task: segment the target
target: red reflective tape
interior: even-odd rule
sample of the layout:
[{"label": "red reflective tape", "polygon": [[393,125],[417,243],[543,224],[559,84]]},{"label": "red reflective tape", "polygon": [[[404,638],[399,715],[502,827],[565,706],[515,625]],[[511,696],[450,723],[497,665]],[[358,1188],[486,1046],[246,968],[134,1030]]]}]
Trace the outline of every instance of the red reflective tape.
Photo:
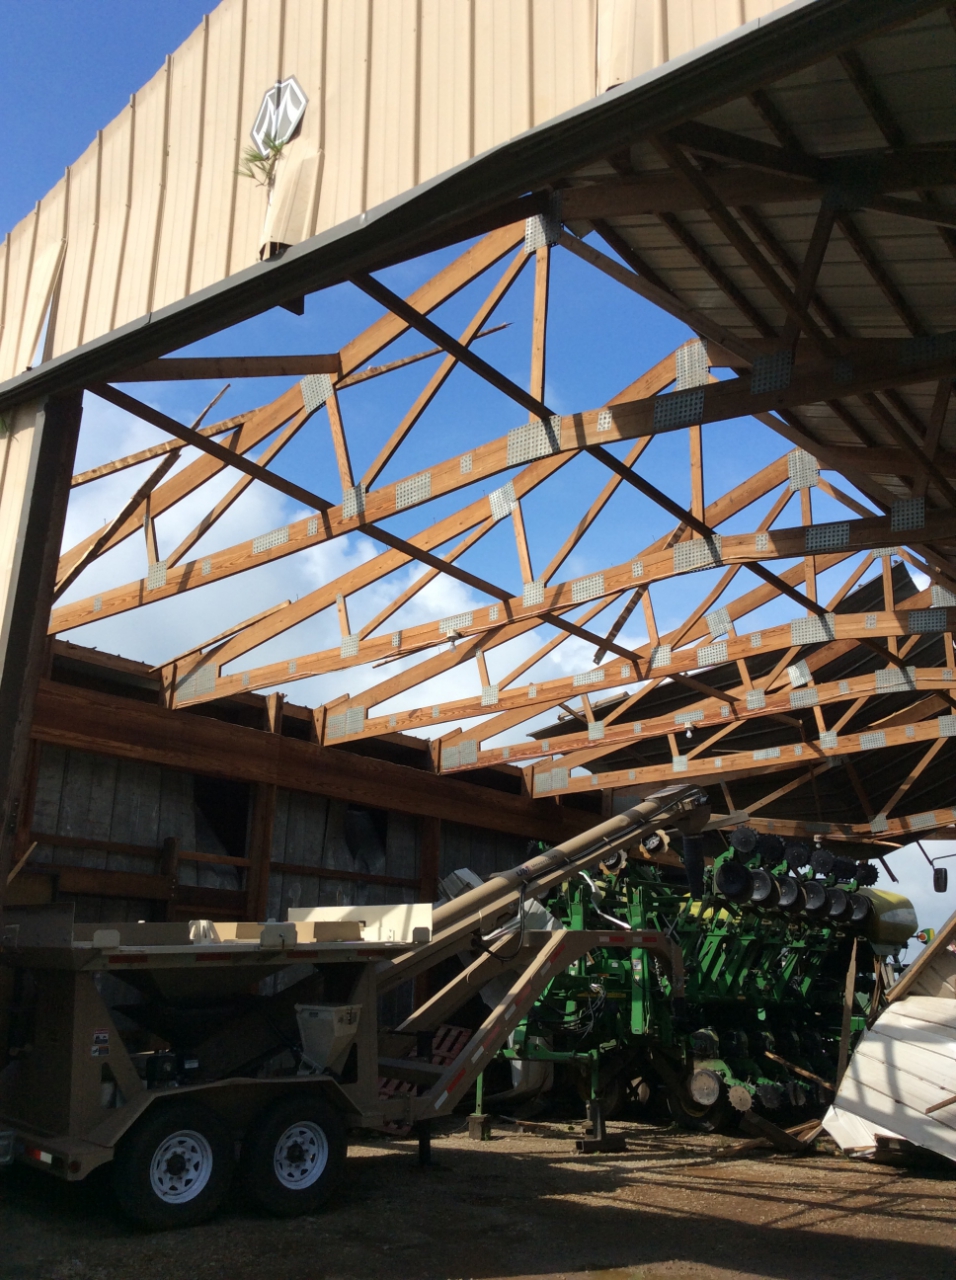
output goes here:
[{"label": "red reflective tape", "polygon": [[452,1080],[447,1084],[447,1092],[451,1093],[465,1075],[466,1068],[462,1067]]},{"label": "red reflective tape", "polygon": [[562,942],[555,950],[552,954],[551,959],[553,960],[560,956],[566,948],[566,942]]}]

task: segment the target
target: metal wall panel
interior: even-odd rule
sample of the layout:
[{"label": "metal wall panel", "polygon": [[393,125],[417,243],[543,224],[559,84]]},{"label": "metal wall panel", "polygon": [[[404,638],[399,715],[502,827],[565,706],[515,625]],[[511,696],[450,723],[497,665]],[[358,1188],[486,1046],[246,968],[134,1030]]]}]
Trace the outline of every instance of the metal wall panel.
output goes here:
[{"label": "metal wall panel", "polygon": [[19,364],[18,355],[25,313],[29,305],[29,288],[40,206],[36,206],[34,211],[18,224],[7,238],[7,252],[6,301],[5,322],[0,341],[0,377],[8,377],[26,366],[28,359]]},{"label": "metal wall panel", "polygon": [[186,295],[190,253],[193,237],[198,166],[204,138],[203,119],[203,102],[205,77],[206,27],[204,23],[187,40],[172,58],[169,103],[169,128],[170,144],[152,309],[158,309]]},{"label": "metal wall panel", "polygon": [[[136,95],[130,108],[131,150],[132,155],[129,216],[121,274],[118,284],[111,328],[151,310],[153,278],[165,183],[169,65],[167,60],[167,65]],[[69,349],[67,336],[57,324],[57,351]]]},{"label": "metal wall panel", "polygon": [[130,177],[131,109],[127,108],[102,131],[99,207],[99,220],[85,312],[80,338],[86,332],[97,334],[110,327],[125,245]]},{"label": "metal wall panel", "polygon": [[29,268],[28,275],[22,278],[24,300],[20,312],[15,364],[21,368],[36,363],[37,349],[53,293],[59,281],[66,240],[66,220],[68,197],[68,182],[63,178],[37,209],[32,224],[35,231],[28,260]]},{"label": "metal wall panel", "polygon": [[[240,153],[250,145],[249,133],[265,92],[273,86],[280,73],[281,57],[282,11],[285,7],[274,0],[245,0],[243,85],[240,127]],[[228,270],[233,272],[257,261],[263,240],[264,225],[268,207],[268,191],[249,178],[240,178],[235,185],[236,199],[231,257]],[[311,99],[310,87],[303,86]],[[293,0],[301,5],[307,0]],[[218,199],[220,206],[223,200],[220,192]]]},{"label": "metal wall panel", "polygon": [[424,181],[450,168],[462,158],[473,154],[473,111],[472,0],[422,0],[419,149],[420,180]]},{"label": "metal wall panel", "polygon": [[[69,218],[52,350],[57,355],[256,262],[268,242],[293,243],[333,226],[676,55],[781,6],[785,0],[224,0],[69,170]],[[47,235],[41,271],[36,236],[52,201],[64,200],[55,188],[9,237],[1,259],[7,306],[0,326],[0,379],[20,371],[30,362],[56,271],[56,251]],[[303,124],[278,163],[273,191],[235,173],[263,94],[280,78],[295,74],[309,99]]]},{"label": "metal wall panel", "polygon": [[220,5],[209,15],[202,152],[199,164],[199,182],[189,287],[192,292],[227,276],[233,227],[237,187],[241,180],[237,173],[247,128],[242,102],[245,7],[241,4]]},{"label": "metal wall panel", "polygon": [[479,154],[501,141],[517,135],[531,127],[531,105],[532,97],[530,45],[531,37],[531,0],[474,0],[474,153]]}]

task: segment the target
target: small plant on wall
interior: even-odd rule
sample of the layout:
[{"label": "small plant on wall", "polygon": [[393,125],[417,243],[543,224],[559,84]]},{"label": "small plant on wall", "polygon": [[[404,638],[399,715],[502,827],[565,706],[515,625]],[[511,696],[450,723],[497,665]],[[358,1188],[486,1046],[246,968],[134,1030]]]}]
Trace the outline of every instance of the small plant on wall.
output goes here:
[{"label": "small plant on wall", "polygon": [[267,135],[262,141],[266,149],[264,154],[254,144],[243,153],[237,174],[253,179],[258,185],[266,187],[271,191],[275,181],[276,167],[284,149],[287,144]]}]

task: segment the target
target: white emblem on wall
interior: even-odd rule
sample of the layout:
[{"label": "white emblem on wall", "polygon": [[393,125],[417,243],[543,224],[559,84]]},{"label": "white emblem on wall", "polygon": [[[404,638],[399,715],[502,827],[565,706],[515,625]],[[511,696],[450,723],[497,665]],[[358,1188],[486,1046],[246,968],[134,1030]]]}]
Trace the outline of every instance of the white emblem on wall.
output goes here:
[{"label": "white emblem on wall", "polygon": [[289,141],[303,116],[308,100],[303,90],[293,76],[274,85],[265,94],[251,132],[252,140],[261,155],[266,156],[269,150],[267,140],[282,144]]}]

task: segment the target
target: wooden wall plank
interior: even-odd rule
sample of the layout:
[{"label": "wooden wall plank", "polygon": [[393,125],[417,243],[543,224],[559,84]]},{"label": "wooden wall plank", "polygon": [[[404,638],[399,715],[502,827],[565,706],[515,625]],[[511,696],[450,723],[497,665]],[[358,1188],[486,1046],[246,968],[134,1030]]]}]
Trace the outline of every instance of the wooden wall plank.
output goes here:
[{"label": "wooden wall plank", "polygon": [[596,824],[599,815],[496,791],[490,804],[487,789],[414,769],[252,729],[231,725],[203,716],[179,713],[93,691],[42,681],[32,733],[40,741],[251,782],[275,782],[293,789],[402,812],[452,819],[486,829],[557,842]]}]

